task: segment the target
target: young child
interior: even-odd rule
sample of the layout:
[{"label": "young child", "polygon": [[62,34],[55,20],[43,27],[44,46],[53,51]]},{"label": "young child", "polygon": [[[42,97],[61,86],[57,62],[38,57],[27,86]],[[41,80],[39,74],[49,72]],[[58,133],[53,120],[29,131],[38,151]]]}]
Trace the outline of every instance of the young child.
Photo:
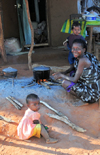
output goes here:
[{"label": "young child", "polygon": [[71,51],[73,41],[76,39],[81,39],[85,41],[84,37],[81,35],[80,36],[81,28],[81,24],[77,21],[75,21],[72,26],[72,29],[73,33],[69,35],[70,36],[66,39],[67,40],[63,42],[63,44],[65,47],[66,45],[69,51],[68,60],[70,65],[73,65],[74,63],[75,58],[74,57]]},{"label": "young child", "polygon": [[50,144],[48,143],[55,143],[59,140],[52,138],[51,139],[46,129],[45,130],[45,126],[41,124],[40,119],[40,113],[39,115],[38,111],[40,108],[40,104],[39,106],[40,101],[39,97],[35,94],[30,94],[26,97],[26,101],[28,109],[26,110],[24,115],[22,119],[17,128],[17,132],[19,139],[25,140],[29,139],[29,138],[34,136],[40,138],[41,136],[41,135],[45,138],[46,142],[46,143]]}]

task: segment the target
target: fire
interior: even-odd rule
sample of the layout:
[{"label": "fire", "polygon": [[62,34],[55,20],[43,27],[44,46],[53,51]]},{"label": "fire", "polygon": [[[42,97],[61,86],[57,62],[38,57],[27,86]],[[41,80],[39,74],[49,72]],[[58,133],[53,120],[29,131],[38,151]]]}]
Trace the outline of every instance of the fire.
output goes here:
[{"label": "fire", "polygon": [[36,82],[39,84],[42,82],[47,82],[47,80],[45,79],[41,79]]},{"label": "fire", "polygon": [[45,79],[43,79],[43,82],[47,82],[47,80]]}]

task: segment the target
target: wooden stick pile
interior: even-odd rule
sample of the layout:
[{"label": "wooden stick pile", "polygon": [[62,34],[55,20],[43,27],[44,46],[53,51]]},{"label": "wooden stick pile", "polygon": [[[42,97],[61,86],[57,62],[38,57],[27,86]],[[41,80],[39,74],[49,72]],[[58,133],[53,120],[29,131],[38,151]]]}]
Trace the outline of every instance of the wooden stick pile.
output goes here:
[{"label": "wooden stick pile", "polygon": [[67,116],[66,116],[60,112],[53,108],[45,102],[44,101],[40,101],[40,103],[41,103],[51,110],[55,112],[56,114],[45,113],[49,116],[49,117],[54,118],[61,121],[65,123],[74,129],[79,132],[86,132],[86,130],[76,125],[69,120]]},{"label": "wooden stick pile", "polygon": [[22,104],[13,97],[9,96],[10,97],[6,97],[6,98],[10,103],[14,105],[16,109],[21,110],[23,106]]}]

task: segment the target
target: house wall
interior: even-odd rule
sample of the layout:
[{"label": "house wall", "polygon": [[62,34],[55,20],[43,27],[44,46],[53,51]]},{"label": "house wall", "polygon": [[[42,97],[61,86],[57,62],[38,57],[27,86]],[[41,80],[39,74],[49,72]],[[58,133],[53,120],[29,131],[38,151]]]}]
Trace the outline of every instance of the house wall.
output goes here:
[{"label": "house wall", "polygon": [[14,5],[16,5],[16,0],[2,0],[3,15],[3,22],[4,34],[4,38],[6,39],[12,37],[20,38],[19,37],[19,33],[18,22],[17,11],[17,7],[16,9]]},{"label": "house wall", "polygon": [[69,34],[67,34],[60,32],[63,24],[66,19],[68,19],[70,14],[77,13],[77,0],[47,0],[48,6],[48,10],[49,14],[48,15],[49,21],[49,25],[50,31],[49,29],[50,35],[50,45],[53,46],[61,46],[63,41],[65,40],[68,35]]}]

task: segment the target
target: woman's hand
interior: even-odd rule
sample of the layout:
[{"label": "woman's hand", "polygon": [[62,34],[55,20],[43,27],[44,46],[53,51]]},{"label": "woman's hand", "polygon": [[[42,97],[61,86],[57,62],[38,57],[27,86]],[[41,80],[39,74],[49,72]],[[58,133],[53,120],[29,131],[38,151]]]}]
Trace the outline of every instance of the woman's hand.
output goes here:
[{"label": "woman's hand", "polygon": [[55,73],[51,75],[53,76],[55,80],[62,78],[63,78],[63,74],[59,73]]}]

